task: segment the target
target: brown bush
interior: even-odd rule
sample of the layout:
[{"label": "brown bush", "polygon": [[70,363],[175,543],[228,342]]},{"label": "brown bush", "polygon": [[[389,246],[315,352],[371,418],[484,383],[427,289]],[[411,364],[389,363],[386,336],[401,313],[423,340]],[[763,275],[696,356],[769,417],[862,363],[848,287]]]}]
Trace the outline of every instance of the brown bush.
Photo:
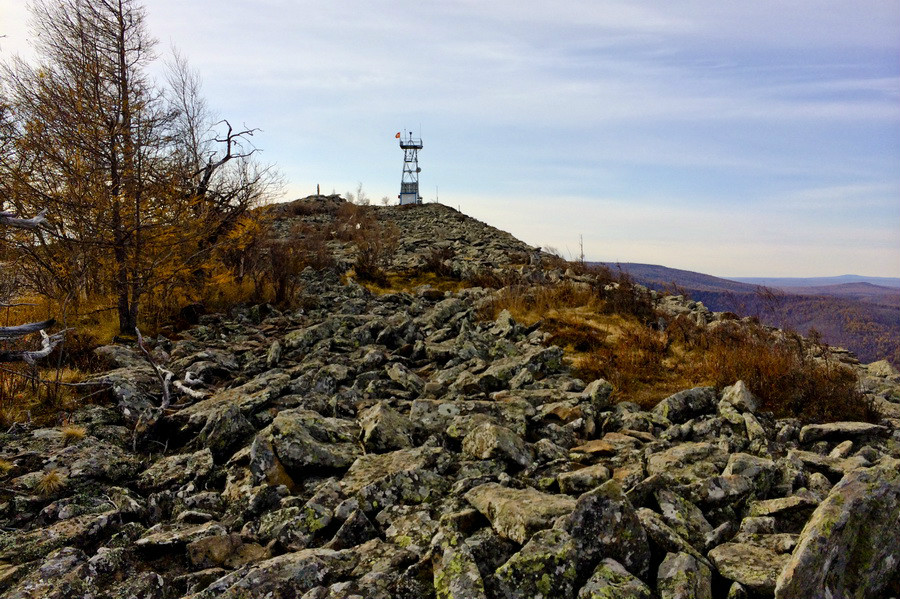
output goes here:
[{"label": "brown bush", "polygon": [[698,374],[719,388],[743,379],[751,391],[762,400],[762,409],[773,412],[776,417],[796,417],[808,422],[823,422],[843,420],[866,421],[877,421],[877,415],[859,391],[857,377],[854,371],[830,358],[826,348],[824,360],[808,356],[806,343],[796,334],[773,334],[759,325],[729,321],[706,334],[702,342],[706,347],[698,364]]},{"label": "brown bush", "polygon": [[826,358],[813,358],[810,352],[811,343],[795,335],[772,331],[751,320],[726,320],[712,328],[700,327],[688,316],[671,317],[665,330],[655,330],[658,317],[649,292],[623,276],[615,277],[609,269],[600,269],[593,285],[568,282],[553,284],[520,284],[502,288],[485,307],[481,317],[494,319],[502,309],[508,309],[516,319],[528,325],[540,321],[542,329],[550,334],[549,342],[563,347],[575,375],[587,381],[603,377],[615,386],[618,399],[637,402],[648,409],[673,392],[699,385],[713,385],[721,389],[742,379],[762,401],[762,409],[774,413],[776,417],[796,417],[809,422],[844,420],[877,420],[877,416],[858,391],[855,372],[829,358],[826,346],[811,352]]},{"label": "brown bush", "polygon": [[452,260],[455,255],[455,250],[451,247],[435,247],[426,255],[425,260],[424,269],[429,272],[441,277],[453,277],[453,273],[451,267],[446,264],[446,262]]}]

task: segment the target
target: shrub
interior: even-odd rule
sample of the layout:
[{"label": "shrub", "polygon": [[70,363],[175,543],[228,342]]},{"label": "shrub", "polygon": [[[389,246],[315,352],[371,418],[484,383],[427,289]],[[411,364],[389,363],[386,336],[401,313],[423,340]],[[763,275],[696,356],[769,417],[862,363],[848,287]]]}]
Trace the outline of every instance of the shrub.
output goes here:
[{"label": "shrub", "polygon": [[776,417],[796,417],[808,422],[823,422],[843,420],[864,421],[877,421],[877,415],[858,389],[858,381],[855,372],[831,359],[827,349],[823,350],[824,358],[813,358],[807,352],[808,346],[798,335],[774,333],[757,324],[733,321],[724,323],[705,335],[702,343],[706,346],[698,365],[698,374],[719,388],[743,379],[751,391],[762,400],[762,409],[773,412]]},{"label": "shrub", "polygon": [[452,277],[453,273],[451,267],[445,263],[452,260],[455,255],[455,252],[452,247],[435,247],[426,255],[424,267],[426,271],[442,277]]}]

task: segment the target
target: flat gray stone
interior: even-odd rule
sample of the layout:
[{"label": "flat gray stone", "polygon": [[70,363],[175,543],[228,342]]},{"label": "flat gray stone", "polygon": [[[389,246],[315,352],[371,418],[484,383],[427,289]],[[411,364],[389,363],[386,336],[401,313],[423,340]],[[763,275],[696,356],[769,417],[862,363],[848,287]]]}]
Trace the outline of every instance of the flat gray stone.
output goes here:
[{"label": "flat gray stone", "polygon": [[491,523],[498,534],[522,544],[526,543],[537,531],[551,527],[555,519],[559,516],[571,513],[575,509],[576,500],[568,496],[544,493],[531,488],[517,489],[502,486],[496,483],[488,483],[469,490],[465,495],[465,499],[483,514]]}]

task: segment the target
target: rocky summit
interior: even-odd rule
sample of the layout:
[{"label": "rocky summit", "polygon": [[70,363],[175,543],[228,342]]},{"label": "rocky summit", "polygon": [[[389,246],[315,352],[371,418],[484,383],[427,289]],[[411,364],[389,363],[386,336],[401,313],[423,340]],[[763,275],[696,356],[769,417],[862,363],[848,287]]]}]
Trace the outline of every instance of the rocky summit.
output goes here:
[{"label": "rocky summit", "polygon": [[[900,554],[900,375],[888,364],[852,365],[881,422],[806,423],[773,417],[741,380],[725,388],[686,388],[645,409],[623,400],[606,380],[580,380],[540,326],[520,324],[507,312],[486,320],[482,309],[497,291],[477,286],[446,292],[424,285],[405,292],[374,293],[343,274],[354,258],[353,248],[332,241],[338,269],[302,272],[298,308],[279,310],[267,305],[239,306],[227,314],[206,315],[177,337],[152,340],[153,364],[128,345],[100,348],[109,370],[94,376],[108,387],[115,403],[84,407],[70,416],[68,429],[15,427],[0,439],[0,595],[9,599],[118,598],[427,599],[771,598],[788,599],[889,597],[897,592]],[[552,283],[591,276],[544,265],[546,254],[440,204],[376,210],[380,222],[392,222],[398,237],[391,266],[414,271],[441,249],[446,268],[460,277],[484,270]],[[651,295],[661,314],[686,314],[705,327],[727,318],[680,297]],[[338,199],[314,198],[280,208],[285,233],[296,219],[312,224],[323,215],[308,207]],[[163,402],[161,379],[170,378],[171,403]]]}]

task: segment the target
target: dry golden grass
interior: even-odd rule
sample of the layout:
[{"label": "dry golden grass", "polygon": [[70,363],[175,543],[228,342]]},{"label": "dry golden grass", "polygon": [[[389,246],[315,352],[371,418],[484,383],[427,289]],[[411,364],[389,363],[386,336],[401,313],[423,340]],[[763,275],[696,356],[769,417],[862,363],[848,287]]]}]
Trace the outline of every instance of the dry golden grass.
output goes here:
[{"label": "dry golden grass", "polygon": [[[411,293],[421,286],[427,285],[438,291],[445,292],[457,292],[470,286],[463,281],[447,277],[443,277],[430,272],[417,272],[408,274],[402,273],[388,273],[382,282],[368,281],[359,281],[365,288],[378,295],[382,295],[390,293],[406,292]],[[355,272],[351,270],[347,275],[351,278],[355,278]]]},{"label": "dry golden grass", "polygon": [[[87,392],[81,388],[66,385],[80,382],[86,377],[80,370],[66,367],[59,368],[45,367],[33,370],[23,364],[4,364],[0,374],[0,433],[16,423],[30,422],[40,426],[51,426],[58,421],[60,412],[71,412],[82,405],[82,395]],[[38,380],[30,378],[35,376]]]},{"label": "dry golden grass", "polygon": [[5,459],[0,458],[0,477],[4,477],[13,469],[14,465],[13,463]]},{"label": "dry golden grass", "polygon": [[60,428],[62,435],[63,444],[67,446],[71,444],[76,443],[86,437],[86,428],[78,425],[68,424]]},{"label": "dry golden grass", "polygon": [[590,285],[577,283],[566,282],[554,285],[512,285],[499,290],[492,299],[482,316],[491,319],[496,318],[503,309],[508,310],[517,321],[529,325],[549,317],[560,317],[564,314],[579,312],[587,318],[602,311],[604,300]]},{"label": "dry golden grass", "polygon": [[482,317],[493,318],[506,308],[517,321],[527,324],[541,322],[541,328],[550,334],[549,342],[562,347],[574,373],[587,382],[601,377],[612,383],[619,401],[632,401],[648,409],[672,393],[695,386],[711,385],[720,389],[741,379],[763,401],[763,408],[780,417],[797,417],[806,421],[871,420],[877,417],[857,391],[855,373],[837,364],[814,360],[806,355],[805,348],[796,336],[774,334],[757,324],[737,321],[723,323],[710,329],[699,327],[684,316],[671,320],[664,332],[647,326],[658,319],[648,301],[625,280],[617,286],[591,286],[568,283],[556,285],[510,287],[500,290]]},{"label": "dry golden grass", "polygon": [[51,469],[45,473],[35,486],[35,492],[42,496],[47,497],[54,495],[65,487],[66,482],[66,478],[59,469]]}]

